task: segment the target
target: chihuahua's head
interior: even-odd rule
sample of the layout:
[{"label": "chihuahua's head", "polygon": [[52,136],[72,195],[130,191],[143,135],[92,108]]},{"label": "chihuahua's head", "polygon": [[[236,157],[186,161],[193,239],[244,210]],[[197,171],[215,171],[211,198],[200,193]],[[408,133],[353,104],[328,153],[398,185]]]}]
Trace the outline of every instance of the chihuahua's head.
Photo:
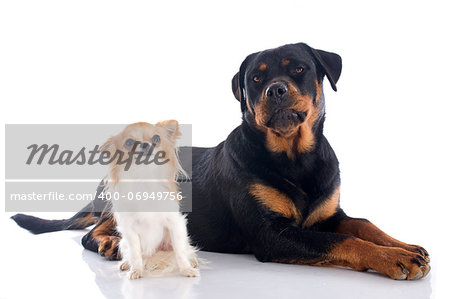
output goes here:
[{"label": "chihuahua's head", "polygon": [[159,122],[154,125],[142,122],[135,123],[127,126],[118,134],[109,138],[100,148],[101,152],[109,155],[111,159],[110,179],[117,182],[121,179],[163,179],[174,180],[179,173],[184,173],[179,163],[178,158],[176,144],[176,140],[181,134],[179,130],[179,126],[177,120],[169,120]]}]

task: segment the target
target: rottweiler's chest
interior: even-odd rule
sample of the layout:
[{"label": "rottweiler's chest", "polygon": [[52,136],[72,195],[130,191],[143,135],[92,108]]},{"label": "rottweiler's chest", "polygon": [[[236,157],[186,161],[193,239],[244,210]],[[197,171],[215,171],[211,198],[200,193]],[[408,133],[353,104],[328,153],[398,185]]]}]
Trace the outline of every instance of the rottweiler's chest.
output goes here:
[{"label": "rottweiler's chest", "polygon": [[324,221],[335,214],[339,206],[340,186],[338,181],[332,182],[332,181],[325,186],[321,184],[317,177],[313,178],[311,176],[309,180],[298,181],[294,181],[284,178],[277,180],[279,184],[267,183],[250,183],[248,186],[248,191],[260,206],[266,209],[268,213],[272,213],[293,220],[299,225],[305,228],[310,227],[317,223]]}]

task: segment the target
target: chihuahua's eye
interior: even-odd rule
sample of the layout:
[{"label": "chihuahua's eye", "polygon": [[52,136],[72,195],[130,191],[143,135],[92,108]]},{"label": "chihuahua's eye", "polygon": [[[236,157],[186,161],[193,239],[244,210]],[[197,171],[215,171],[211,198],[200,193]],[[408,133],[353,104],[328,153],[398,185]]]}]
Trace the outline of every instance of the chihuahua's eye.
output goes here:
[{"label": "chihuahua's eye", "polygon": [[154,135],[152,138],[152,143],[155,144],[159,144],[161,140],[159,135]]},{"label": "chihuahua's eye", "polygon": [[132,147],[134,145],[135,141],[136,140],[130,139],[128,139],[126,140],[124,145],[127,147]]},{"label": "chihuahua's eye", "polygon": [[257,83],[261,81],[261,77],[257,75],[253,76],[253,80],[256,84]]},{"label": "chihuahua's eye", "polygon": [[296,74],[301,73],[302,73],[304,69],[302,68],[304,67],[298,67],[295,69],[295,73],[298,73]]}]

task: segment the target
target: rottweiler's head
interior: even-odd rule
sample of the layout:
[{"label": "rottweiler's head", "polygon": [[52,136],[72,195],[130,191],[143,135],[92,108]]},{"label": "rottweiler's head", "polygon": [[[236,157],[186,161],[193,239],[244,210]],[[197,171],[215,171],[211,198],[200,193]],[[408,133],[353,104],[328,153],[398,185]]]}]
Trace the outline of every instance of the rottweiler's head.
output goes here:
[{"label": "rottweiler's head", "polygon": [[280,147],[280,141],[296,140],[295,145],[299,151],[306,151],[312,148],[314,144],[314,135],[313,128],[316,122],[321,119],[324,112],[322,88],[323,79],[326,75],[334,91],[341,72],[341,58],[337,54],[314,49],[303,43],[286,45],[281,47],[251,54],[243,62],[238,73],[234,77],[232,81],[233,92],[236,98],[241,104],[241,108],[245,119],[267,134],[267,143],[275,152],[286,151],[295,144],[291,142]]}]

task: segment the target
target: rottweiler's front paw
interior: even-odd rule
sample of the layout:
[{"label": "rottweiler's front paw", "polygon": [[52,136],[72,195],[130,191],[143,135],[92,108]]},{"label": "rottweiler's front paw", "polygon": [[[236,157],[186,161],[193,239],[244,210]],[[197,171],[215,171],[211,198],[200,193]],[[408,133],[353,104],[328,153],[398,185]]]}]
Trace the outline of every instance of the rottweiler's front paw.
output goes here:
[{"label": "rottweiler's front paw", "polygon": [[390,248],[384,248],[377,259],[378,261],[371,268],[394,279],[401,280],[416,280],[425,277],[431,269],[428,263],[422,255],[422,253],[414,252],[400,248],[388,247]]},{"label": "rottweiler's front paw", "polygon": [[424,259],[428,264],[430,261],[430,257],[428,253],[423,247],[416,245],[409,245],[410,248],[408,250],[410,251],[419,253]]},{"label": "rottweiler's front paw", "polygon": [[98,253],[102,256],[103,256],[109,260],[121,260],[121,256],[119,250],[119,244],[120,238],[116,236],[105,236],[100,239],[100,240],[98,244]]}]

